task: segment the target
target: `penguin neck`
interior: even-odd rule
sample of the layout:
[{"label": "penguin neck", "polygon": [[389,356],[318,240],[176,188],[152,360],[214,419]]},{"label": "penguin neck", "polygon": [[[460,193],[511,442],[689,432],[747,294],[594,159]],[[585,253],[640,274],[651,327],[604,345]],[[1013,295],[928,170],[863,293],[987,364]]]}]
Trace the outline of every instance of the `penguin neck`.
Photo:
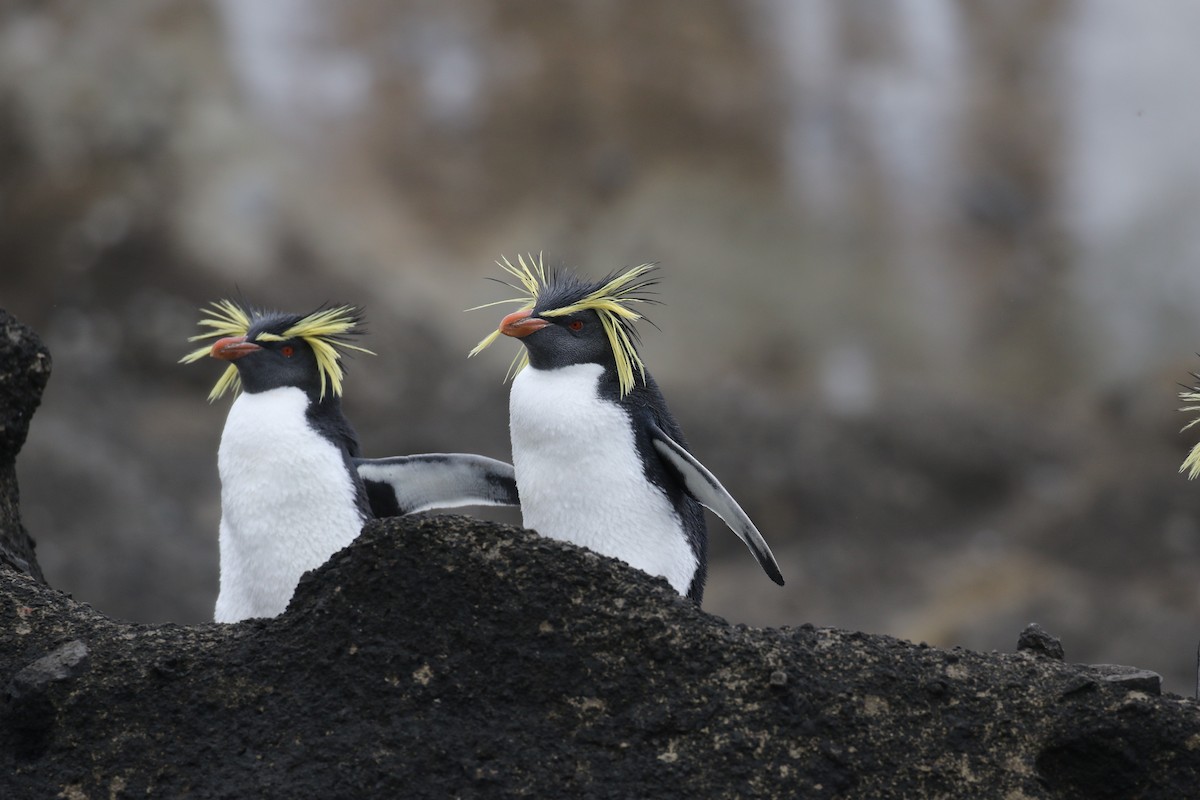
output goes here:
[{"label": "penguin neck", "polygon": [[301,392],[307,400],[306,415],[309,419],[322,418],[337,418],[343,416],[340,397],[327,389],[323,398],[317,386],[303,386],[281,385],[261,387],[243,386],[242,394],[251,397],[273,397],[287,395],[291,396],[293,392]]},{"label": "penguin neck", "polygon": [[598,397],[604,400],[616,403],[620,402],[619,382],[614,363],[588,362],[561,363],[534,358],[535,354],[531,351],[529,367],[542,375],[565,377],[569,375],[573,381],[584,381],[591,382]]},{"label": "penguin neck", "polygon": [[[328,391],[322,399],[318,389],[292,386],[280,386],[262,391],[244,391],[242,396],[249,398],[295,398],[297,393],[302,394],[306,400],[304,408],[304,419],[308,426],[329,440],[335,446],[345,449],[349,457],[359,457],[360,451],[357,434],[353,427],[343,412],[340,396]],[[292,408],[299,404],[293,400],[288,400],[285,407]]]},{"label": "penguin neck", "polygon": [[[298,369],[288,372],[283,372],[283,366],[266,362],[239,369],[239,375],[243,392],[252,394],[263,393],[278,389],[291,388],[298,389],[308,396],[311,402],[317,402],[321,399],[322,387],[315,363],[309,365],[311,369],[298,364]],[[327,398],[333,394],[326,384],[324,393]]]},{"label": "penguin neck", "polygon": [[310,420],[326,419],[345,420],[340,397],[328,391],[322,399],[317,392],[307,391],[308,402],[307,415]]}]

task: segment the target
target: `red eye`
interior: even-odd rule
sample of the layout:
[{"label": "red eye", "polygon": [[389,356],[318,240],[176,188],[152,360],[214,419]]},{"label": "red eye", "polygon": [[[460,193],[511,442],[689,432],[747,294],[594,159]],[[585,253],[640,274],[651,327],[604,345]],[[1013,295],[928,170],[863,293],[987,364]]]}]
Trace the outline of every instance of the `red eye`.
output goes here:
[{"label": "red eye", "polygon": [[568,328],[573,331],[577,331],[581,330],[584,326],[584,321],[576,319],[569,322],[568,324]]},{"label": "red eye", "polygon": [[282,355],[289,358],[292,357],[295,351],[294,347],[291,345],[284,345],[279,349]]}]

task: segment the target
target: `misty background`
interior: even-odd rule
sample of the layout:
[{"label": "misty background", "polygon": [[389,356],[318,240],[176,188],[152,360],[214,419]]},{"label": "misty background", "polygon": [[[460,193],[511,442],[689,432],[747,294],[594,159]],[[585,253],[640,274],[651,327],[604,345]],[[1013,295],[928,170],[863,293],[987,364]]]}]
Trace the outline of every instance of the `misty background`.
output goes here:
[{"label": "misty background", "polygon": [[205,402],[222,364],[179,365],[204,303],[239,292],[255,304],[302,312],[326,301],[366,306],[372,356],[351,361],[344,403],[369,456],[463,450],[508,459],[507,387],[500,383],[516,343],[502,342],[469,362],[465,352],[496,325],[504,309],[462,310],[505,296],[494,260],[532,251],[591,275],[650,260],[661,264],[663,306],[652,308],[641,349],[697,453],[754,518],[777,554],[788,585],[776,588],[721,522],[709,518],[714,555],[704,607],[736,623],[834,625],[948,646],[1009,650],[1030,620],[1062,638],[1069,661],[1135,664],[1163,673],[1169,690],[1191,694],[1200,629],[1200,488],[1176,473],[1191,442],[1175,398],[1200,349],[1200,157],[1198,4],[1046,0],[851,0],[485,2],[481,0],[277,0],[58,2],[0,6],[0,303],[43,335],[55,371],[19,462],[23,515],[50,583],[118,619],[191,623],[210,619],[216,594],[219,493],[215,454],[229,400]]}]

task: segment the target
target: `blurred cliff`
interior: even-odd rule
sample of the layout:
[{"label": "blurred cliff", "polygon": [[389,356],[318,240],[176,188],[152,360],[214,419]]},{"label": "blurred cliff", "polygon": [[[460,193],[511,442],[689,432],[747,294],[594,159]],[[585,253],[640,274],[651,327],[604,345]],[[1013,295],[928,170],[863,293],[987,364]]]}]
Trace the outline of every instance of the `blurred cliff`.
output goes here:
[{"label": "blurred cliff", "polygon": [[505,352],[463,357],[499,315],[461,310],[502,296],[490,278],[498,255],[538,250],[594,274],[649,259],[663,264],[663,298],[643,350],[698,453],[755,517],[780,557],[789,586],[774,588],[724,528],[712,526],[717,557],[705,606],[738,622],[836,625],[979,649],[1010,646],[1011,633],[1034,618],[1063,638],[1069,661],[1136,663],[1162,672],[1175,692],[1189,688],[1200,616],[1200,490],[1174,473],[1186,449],[1173,396],[1200,346],[1200,230],[1190,218],[1200,189],[1200,107],[1190,100],[1199,61],[1192,41],[1200,10],[1182,1],[1137,7],[1119,2],[903,0],[883,7],[865,2],[513,3],[276,0],[6,4],[0,18],[0,303],[42,334],[57,365],[19,465],[24,516],[49,582],[119,619],[207,620],[216,589],[217,443],[227,404],[203,402],[219,368],[177,365],[202,303],[237,292],[257,303],[302,311],[325,300],[366,304],[376,356],[352,363],[346,404],[371,456],[448,449],[507,457]]}]

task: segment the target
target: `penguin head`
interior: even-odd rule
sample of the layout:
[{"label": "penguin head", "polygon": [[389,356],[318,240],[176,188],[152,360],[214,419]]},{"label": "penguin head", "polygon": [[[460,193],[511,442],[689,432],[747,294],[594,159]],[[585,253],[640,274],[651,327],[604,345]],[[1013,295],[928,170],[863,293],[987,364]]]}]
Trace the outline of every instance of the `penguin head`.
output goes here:
[{"label": "penguin head", "polygon": [[525,346],[514,360],[509,373],[514,374],[528,363],[539,369],[550,369],[584,363],[597,363],[615,372],[622,397],[632,389],[638,376],[645,382],[645,367],[637,351],[638,334],[632,323],[644,317],[631,308],[632,304],[654,302],[647,290],[657,282],[646,274],[656,268],[651,264],[643,264],[621,272],[614,272],[599,281],[589,281],[566,269],[546,270],[541,258],[518,258],[518,267],[506,259],[498,264],[522,284],[527,296],[503,302],[521,302],[525,307],[503,318],[498,329],[482,340],[470,354],[476,354],[491,344],[501,334],[520,339]]},{"label": "penguin head", "polygon": [[538,369],[551,369],[585,363],[597,363],[609,369],[616,369],[614,355],[598,314],[590,310],[579,311],[565,316],[549,317],[539,316],[535,310],[526,309],[512,313],[504,317],[499,327],[499,333],[522,340],[529,364]]},{"label": "penguin head", "polygon": [[372,353],[348,341],[349,336],[361,334],[362,311],[351,306],[321,307],[308,314],[287,314],[242,307],[227,299],[212,304],[207,316],[199,323],[212,331],[189,338],[193,342],[213,338],[218,340],[186,355],[181,361],[187,363],[209,356],[229,362],[229,366],[210,394],[210,402],[231,389],[255,393],[283,387],[297,387],[316,400],[324,400],[327,393],[340,397],[344,372],[341,362],[342,349]]},{"label": "penguin head", "polygon": [[320,370],[313,349],[302,337],[296,336],[285,338],[282,334],[293,324],[297,317],[284,317],[278,321],[271,319],[258,321],[245,336],[225,337],[216,341],[208,352],[212,357],[229,362],[236,368],[242,389],[248,393],[256,393],[283,387],[297,387],[312,395],[320,393]]}]

